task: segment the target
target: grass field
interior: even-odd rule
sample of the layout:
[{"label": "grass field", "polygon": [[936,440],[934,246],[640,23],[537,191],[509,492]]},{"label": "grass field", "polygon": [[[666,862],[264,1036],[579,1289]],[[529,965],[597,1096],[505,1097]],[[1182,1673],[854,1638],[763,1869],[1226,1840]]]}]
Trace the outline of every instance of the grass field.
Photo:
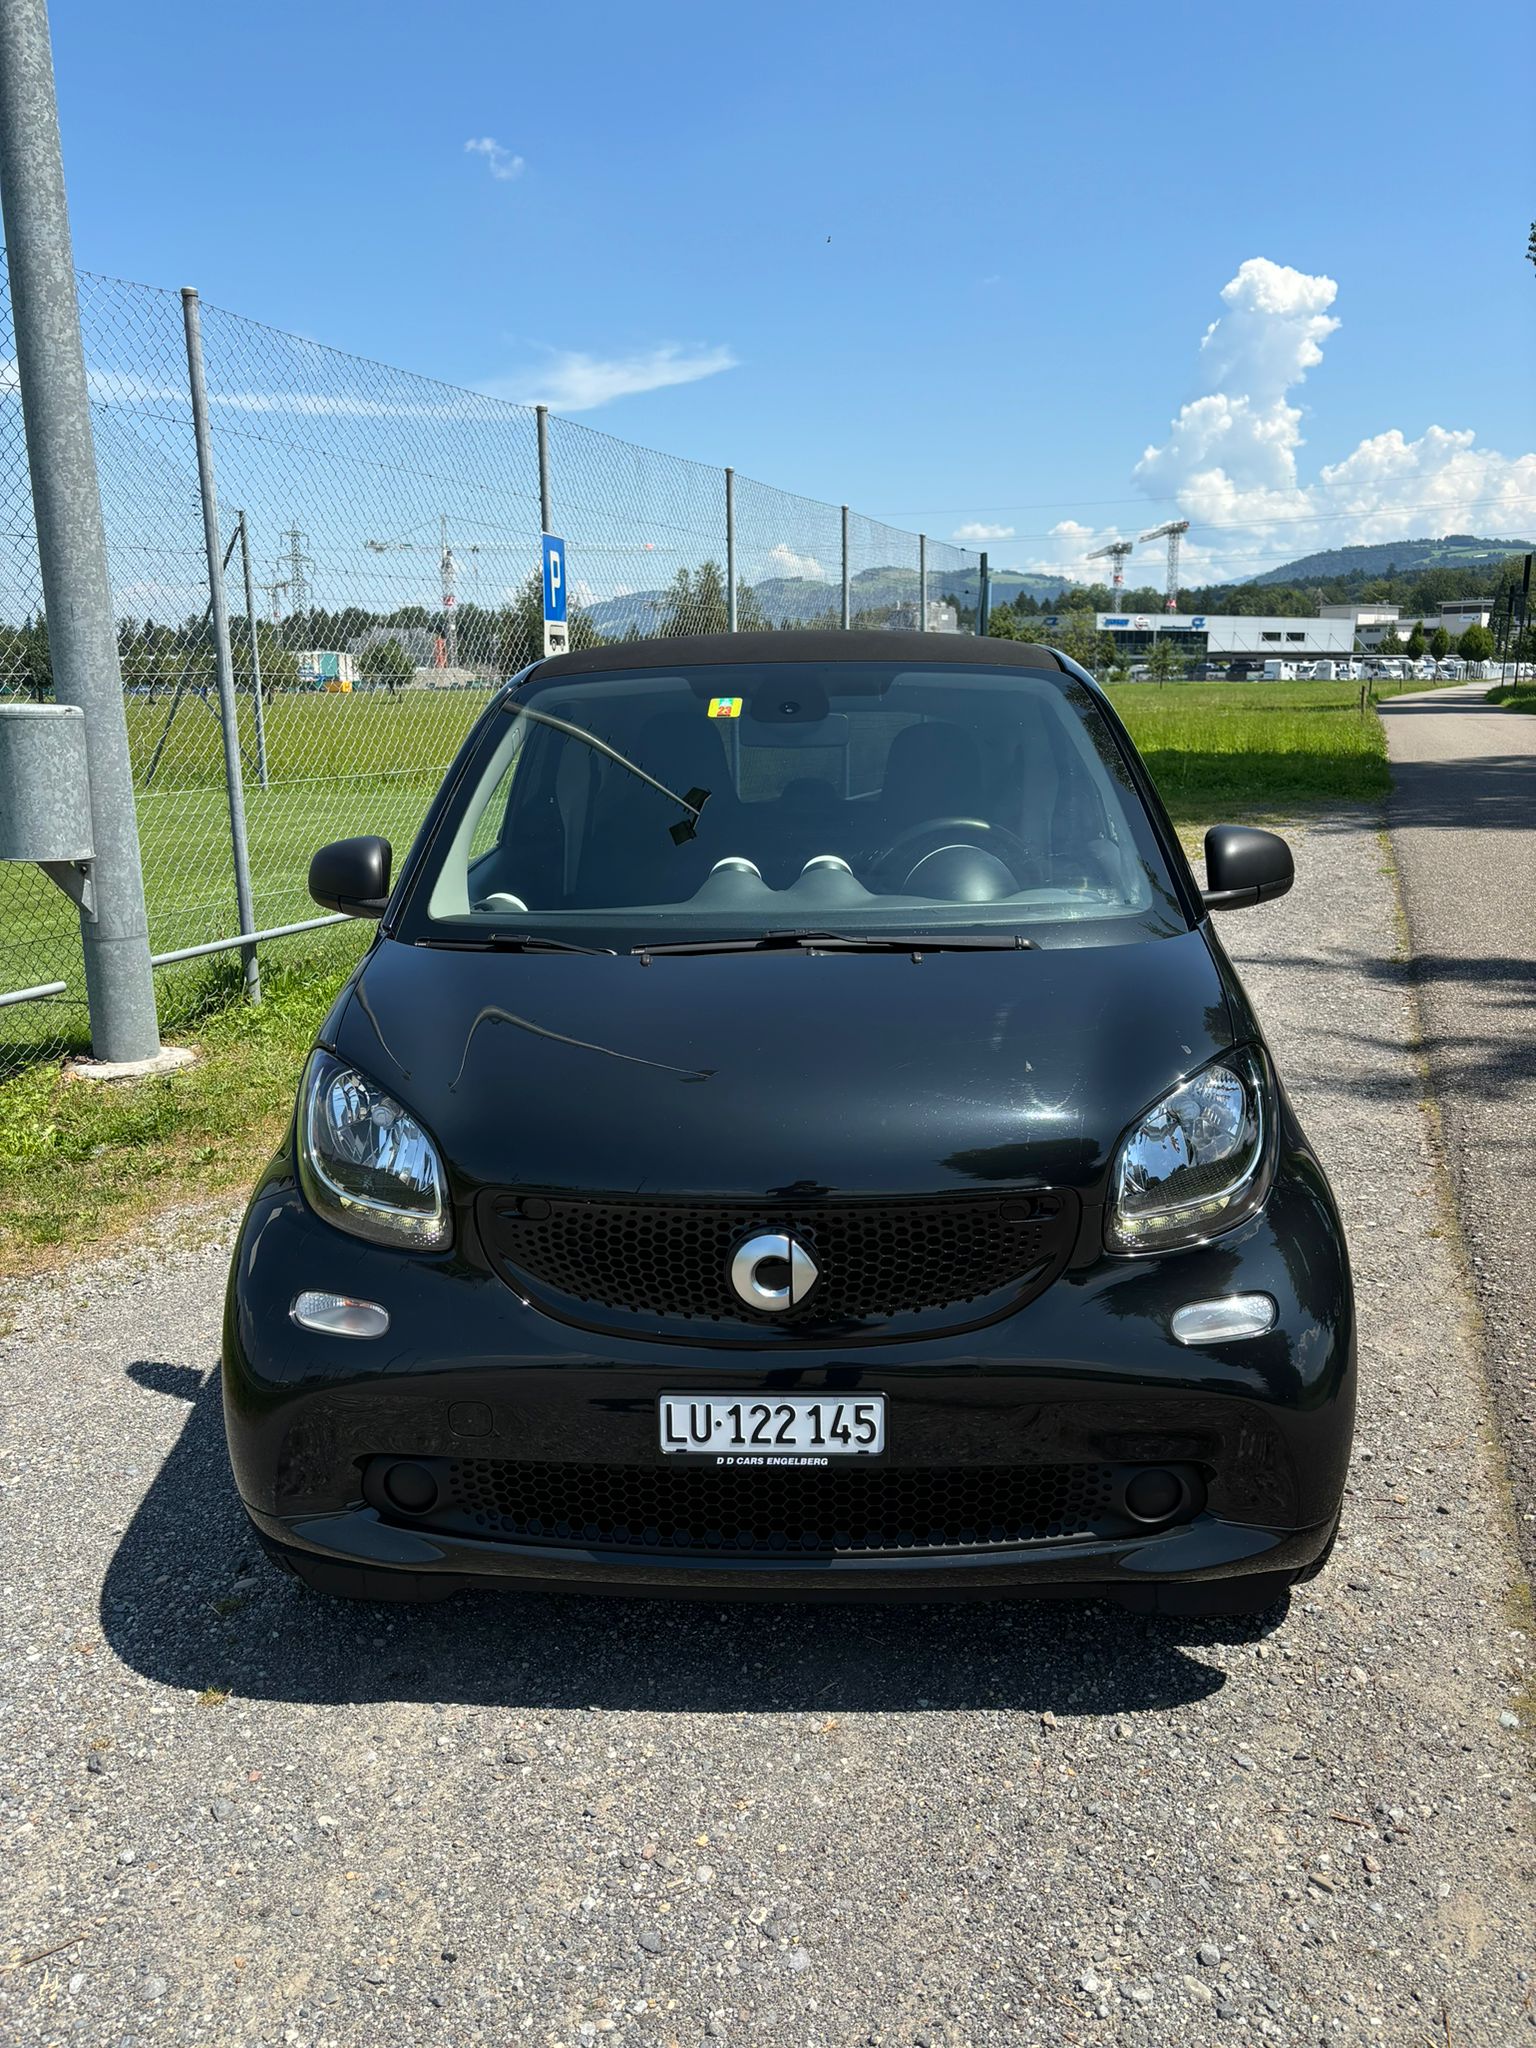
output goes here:
[{"label": "grass field", "polygon": [[[0,1090],[0,1272],[27,1268],[76,1246],[129,1230],[137,1218],[173,1199],[220,1194],[249,1183],[287,1114],[304,1051],[370,928],[350,924],[263,947],[264,1006],[254,1012],[240,1000],[237,956],[223,955],[161,974],[162,1030],[201,1053],[199,1066],[174,1076],[104,1092],[61,1080],[54,1055],[60,1042],[86,1043],[75,912],[34,869],[0,867],[0,988],[68,977],[73,1000],[0,1009],[0,1074],[33,1052],[41,1060]],[[1111,692],[1183,833],[1221,819],[1276,819],[1332,803],[1377,800],[1388,787],[1383,728],[1350,684],[1125,685]],[[270,787],[263,792],[247,770],[248,827],[259,925],[297,921],[315,913],[304,882],[314,846],[343,834],[377,830],[404,846],[483,697],[416,694],[403,698],[306,696],[277,701],[269,710]],[[153,784],[140,795],[140,820],[153,944],[161,952],[236,929],[218,724],[196,700],[183,702]],[[137,699],[129,705],[131,742],[141,785],[167,709]]]},{"label": "grass field", "polygon": [[[447,766],[488,692],[417,692],[400,696],[308,693],[279,696],[267,707],[268,787],[259,784],[251,705],[240,703],[247,831],[257,928],[269,928],[319,915],[305,887],[309,857],[327,839],[378,831],[404,850]],[[156,744],[166,730],[170,700],[129,699],[127,711],[152,951],[162,953],[224,937],[238,930],[220,726],[211,708],[188,695],[176,711],[158,764],[151,773]],[[67,980],[68,996],[0,1009],[0,1074],[59,1048],[81,1048],[87,1038],[76,911],[35,867],[0,867],[0,991]],[[169,1019],[197,1001],[211,974],[205,962],[161,972]]]},{"label": "grass field", "polygon": [[1384,796],[1388,785],[1384,733],[1373,709],[1360,710],[1358,686],[1349,684],[1253,682],[1238,684],[1123,685],[1109,692],[1151,772],[1175,822],[1181,825],[1280,816],[1295,809],[1340,801],[1368,801]]},{"label": "grass field", "polygon": [[1528,683],[1519,686],[1505,685],[1496,687],[1487,692],[1487,702],[1509,711],[1528,713],[1536,713],[1536,684]]}]

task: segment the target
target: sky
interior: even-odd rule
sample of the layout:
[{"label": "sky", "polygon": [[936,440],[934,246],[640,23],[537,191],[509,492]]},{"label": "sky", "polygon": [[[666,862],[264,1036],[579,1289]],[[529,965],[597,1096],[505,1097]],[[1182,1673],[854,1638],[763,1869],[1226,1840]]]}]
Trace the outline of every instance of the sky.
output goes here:
[{"label": "sky", "polygon": [[[1525,5],[1486,0],[1471,55],[1441,9],[1368,0],[1294,0],[1285,7],[976,4],[952,14],[907,0],[762,7],[478,4],[275,0],[243,10],[164,0],[148,11],[78,0],[54,8],[55,57],[76,259],[85,268],[163,286],[196,283],[206,301],[371,358],[516,401],[544,401],[603,431],[989,550],[993,563],[1088,578],[1091,548],[1187,516],[1184,578],[1239,576],[1327,545],[1459,531],[1520,538],[1536,532],[1536,271],[1524,255],[1536,199],[1536,119],[1499,87],[1498,51],[1529,48]],[[1156,543],[1133,556],[1128,582],[1159,580]]]}]

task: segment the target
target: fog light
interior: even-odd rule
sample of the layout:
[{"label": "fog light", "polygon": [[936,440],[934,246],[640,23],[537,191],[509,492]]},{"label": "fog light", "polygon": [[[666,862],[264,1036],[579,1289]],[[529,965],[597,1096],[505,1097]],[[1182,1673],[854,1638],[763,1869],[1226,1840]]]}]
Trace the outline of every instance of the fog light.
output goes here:
[{"label": "fog light", "polygon": [[388,1330],[390,1318],[386,1309],[376,1303],[321,1291],[306,1291],[295,1297],[290,1310],[291,1318],[301,1326],[318,1332],[357,1338],[373,1338],[381,1336]]},{"label": "fog light", "polygon": [[1274,1326],[1277,1316],[1276,1304],[1267,1294],[1248,1293],[1186,1304],[1174,1313],[1171,1327],[1176,1340],[1185,1345],[1221,1343],[1262,1335]]},{"label": "fog light", "polygon": [[1171,1518],[1184,1502],[1186,1494],[1185,1484],[1177,1474],[1164,1468],[1153,1468],[1136,1474],[1127,1484],[1124,1496],[1125,1509],[1134,1519],[1146,1523],[1160,1522]]},{"label": "fog light", "polygon": [[433,1474],[423,1465],[408,1461],[391,1464],[385,1472],[382,1483],[385,1495],[394,1506],[404,1512],[415,1514],[424,1513],[436,1503],[438,1496],[438,1484]]}]

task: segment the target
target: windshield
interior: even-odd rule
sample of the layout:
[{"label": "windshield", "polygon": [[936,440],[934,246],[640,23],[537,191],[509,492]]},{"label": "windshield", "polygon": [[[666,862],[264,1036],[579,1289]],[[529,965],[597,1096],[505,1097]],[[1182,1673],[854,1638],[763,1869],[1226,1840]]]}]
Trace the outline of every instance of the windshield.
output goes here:
[{"label": "windshield", "polygon": [[1161,936],[1187,929],[1150,822],[1094,696],[1069,676],[966,666],[954,659],[928,664],[762,663],[619,671],[525,686],[488,722],[480,752],[427,848],[401,934],[423,940],[518,938],[625,950],[653,942],[765,938],[802,931],[851,935],[1011,932],[1040,944],[1100,943]]}]

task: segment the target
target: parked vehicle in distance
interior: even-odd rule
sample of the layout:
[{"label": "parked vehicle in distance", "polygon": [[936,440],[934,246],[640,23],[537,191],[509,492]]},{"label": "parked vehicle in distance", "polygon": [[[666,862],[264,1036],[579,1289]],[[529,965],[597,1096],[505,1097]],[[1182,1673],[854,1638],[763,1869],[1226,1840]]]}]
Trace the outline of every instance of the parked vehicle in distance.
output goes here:
[{"label": "parked vehicle in distance", "polygon": [[1266,659],[1263,665],[1263,675],[1265,680],[1293,681],[1297,679],[1295,662],[1275,659]]},{"label": "parked vehicle in distance", "polygon": [[1331,1193],[1210,915],[1279,897],[1293,882],[1285,841],[1242,825],[1208,831],[1202,891],[1125,727],[1086,670],[1042,645],[894,632],[786,632],[643,640],[542,660],[496,695],[471,732],[399,869],[384,838],[347,838],[315,853],[309,885],[317,903],[379,924],[306,1063],[292,1124],[253,1197],[235,1248],[222,1343],[227,1436],[238,1490],[267,1553],[318,1590],[417,1600],[484,1585],[778,1598],[1099,1593],[1144,1611],[1257,1612],[1321,1569],[1334,1541],[1353,1431],[1355,1338],[1348,1255]]}]

